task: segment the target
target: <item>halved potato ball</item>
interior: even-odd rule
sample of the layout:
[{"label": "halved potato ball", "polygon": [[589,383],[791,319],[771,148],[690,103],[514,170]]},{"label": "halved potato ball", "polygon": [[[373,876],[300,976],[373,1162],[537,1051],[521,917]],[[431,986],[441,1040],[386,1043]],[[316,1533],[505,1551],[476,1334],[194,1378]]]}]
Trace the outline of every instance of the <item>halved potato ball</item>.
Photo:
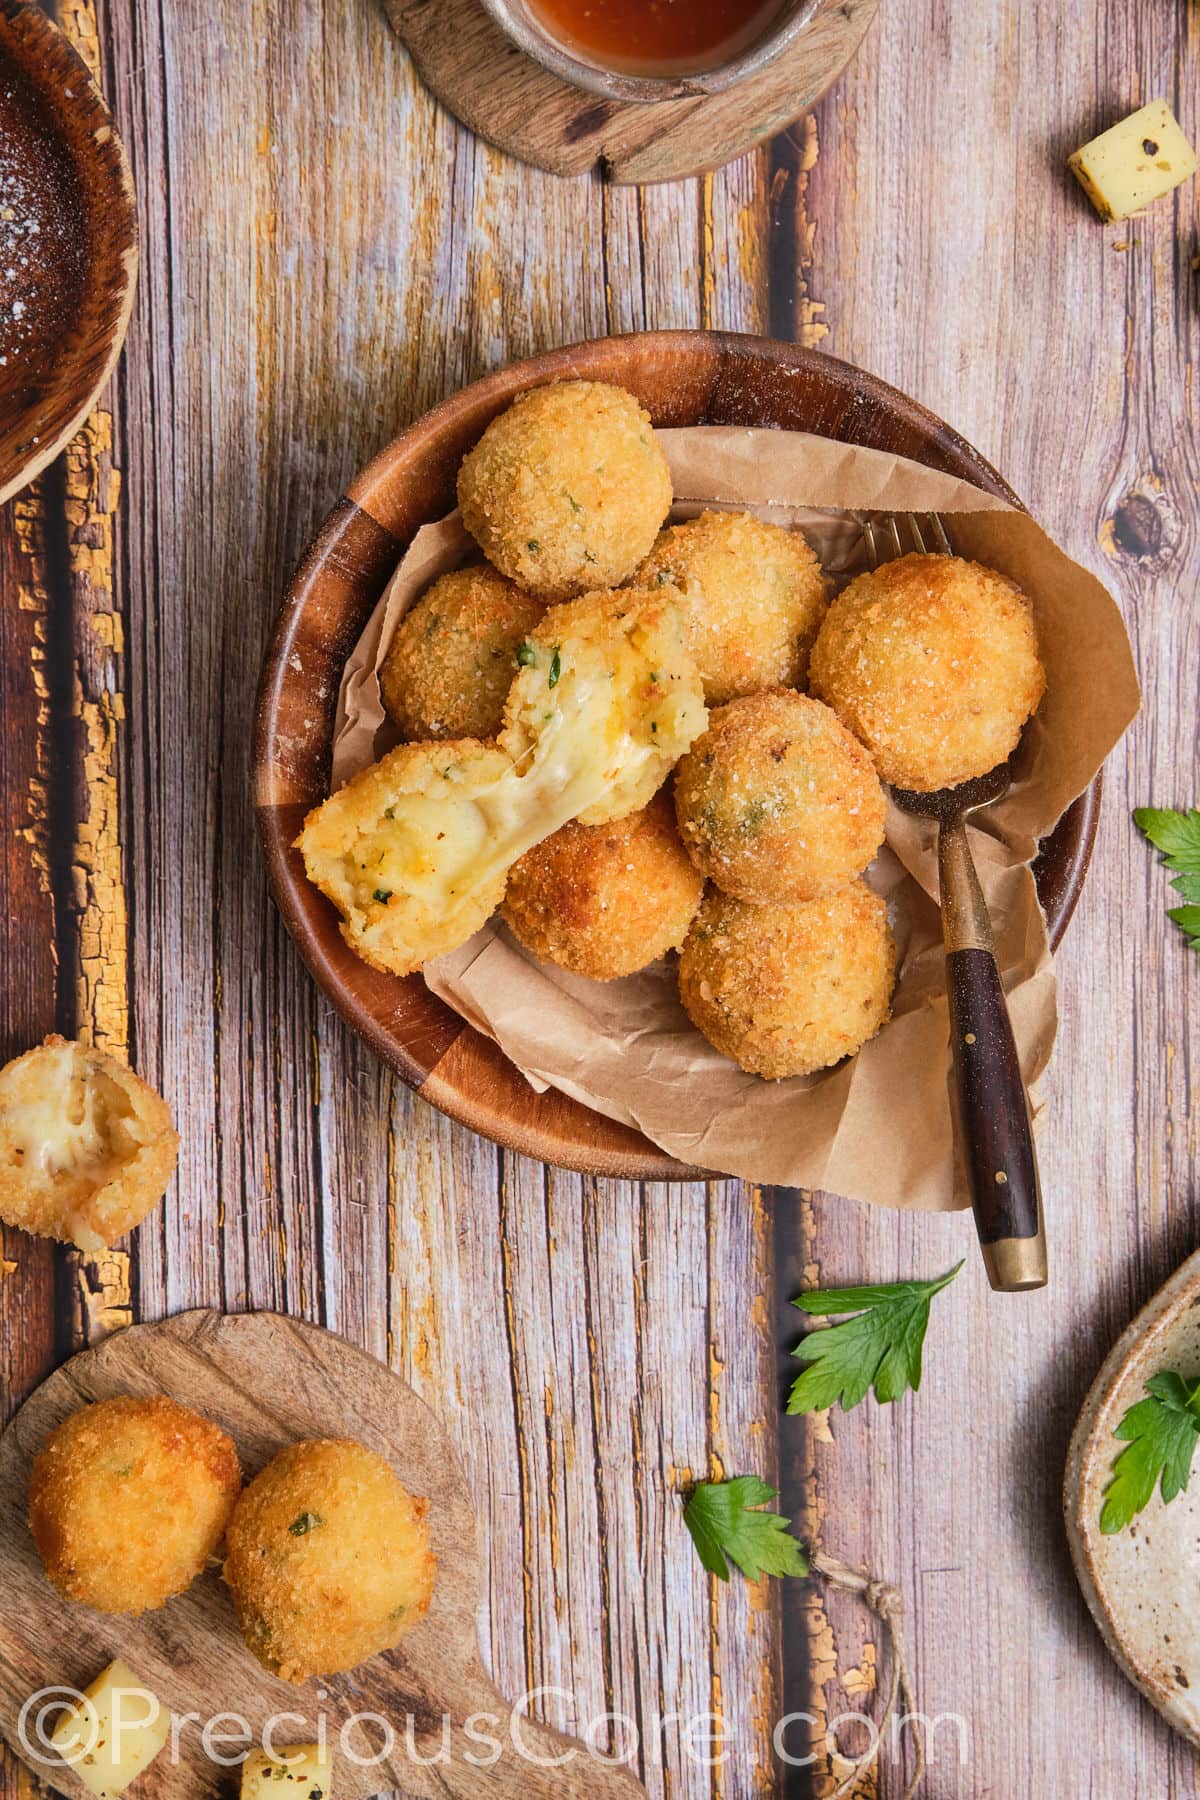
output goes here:
[{"label": "halved potato ball", "polygon": [[462,738],[493,739],[500,729],[506,697],[518,668],[517,651],[546,608],[489,566],[481,565],[450,572],[436,579],[401,619],[379,674],[384,705],[405,738],[412,742]]},{"label": "halved potato ball", "polygon": [[758,904],[806,901],[837,890],[862,873],[884,840],[885,796],[868,755],[827,706],[785,688],[739,698],[711,712],[707,730],[680,762],[675,782],[675,802],[681,835],[696,865],[727,894]]},{"label": "halved potato ball", "polygon": [[163,1197],[175,1168],[179,1142],[166,1101],[110,1052],[53,1035],[0,1070],[0,1218],[6,1225],[72,1243],[89,1254],[102,1251],[134,1229]]},{"label": "halved potato ball", "polygon": [[906,790],[933,791],[982,776],[1006,760],[1017,746],[1024,724],[1039,705],[1046,686],[1030,602],[1015,583],[983,565],[952,556],[913,553],[857,577],[833,603],[814,647],[810,670],[810,690],[828,703],[871,753],[882,779]]},{"label": "halved potato ball", "polygon": [[248,1647],[267,1670],[291,1682],[343,1672],[392,1647],[428,1613],[437,1568],[425,1520],[428,1502],[411,1496],[384,1459],[355,1441],[310,1439],[285,1448],[245,1489],[228,1528],[225,1575]]},{"label": "halved potato ball", "polygon": [[158,1607],[187,1588],[202,1571],[223,1537],[241,1487],[241,1470],[235,1444],[216,1424],[165,1396],[119,1397],[89,1405],[68,1416],[47,1439],[33,1466],[29,1505],[30,1529],[50,1582],[66,1598],[107,1614],[138,1614]]},{"label": "halved potato ball", "polygon": [[303,855],[308,876],[341,911],[341,934],[358,955],[374,967],[399,975],[411,973],[430,959],[458,947],[484,925],[503,897],[506,869],[492,851],[486,807],[503,776],[513,773],[510,759],[494,745],[463,738],[440,744],[402,745],[363,770],[308,815],[296,843]]},{"label": "halved potato ball", "polygon": [[772,1080],[814,1073],[857,1051],[889,1019],[897,957],[883,900],[859,880],[832,895],[802,904],[754,906],[714,891],[706,898],[685,941],[680,959],[680,993],[689,1018],[716,1048],[749,1072]]},{"label": "halved potato ball", "polygon": [[812,644],[829,605],[827,584],[815,556],[802,534],[739,512],[709,512],[666,529],[633,579],[639,587],[671,582],[688,602],[690,645],[701,672],[707,702],[712,706],[740,695],[779,685],[804,686]]},{"label": "halved potato ball", "polygon": [[661,791],[645,809],[612,823],[595,826],[570,823],[526,853],[511,869],[502,914],[517,940],[539,958],[591,979],[610,980],[637,972],[681,944],[702,897],[705,879],[692,864],[680,841],[669,797]]},{"label": "halved potato ball", "polygon": [[460,468],[457,495],[464,523],[492,564],[528,592],[544,599],[563,599],[587,591],[615,586],[626,579],[649,550],[672,502],[672,484],[668,465],[647,413],[633,395],[618,387],[592,381],[566,381],[531,389],[489,425]]},{"label": "halved potato ball", "polygon": [[698,673],[686,645],[686,618],[680,597],[673,588],[591,593],[550,608],[521,651],[521,669],[508,697],[500,744],[520,770],[536,766],[541,783],[553,782],[561,796],[578,789],[572,815],[588,826],[619,819],[646,806],[708,721]]}]

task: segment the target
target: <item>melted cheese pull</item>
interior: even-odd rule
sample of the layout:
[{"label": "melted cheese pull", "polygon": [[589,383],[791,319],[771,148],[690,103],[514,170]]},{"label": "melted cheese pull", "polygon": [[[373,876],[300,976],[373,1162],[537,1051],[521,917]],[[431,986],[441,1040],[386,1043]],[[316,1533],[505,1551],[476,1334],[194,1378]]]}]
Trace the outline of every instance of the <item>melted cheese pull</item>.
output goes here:
[{"label": "melted cheese pull", "polygon": [[677,593],[668,588],[592,595],[549,610],[524,647],[497,746],[466,740],[445,744],[400,746],[310,814],[298,841],[310,879],[340,908],[344,938],[366,962],[396,974],[406,974],[467,940],[490,916],[503,896],[508,870],[527,850],[574,818],[589,824],[622,817],[645,805],[707,722],[700,680],[685,644],[686,621]]},{"label": "melted cheese pull", "polygon": [[89,1252],[101,1251],[136,1225],[163,1195],[176,1161],[178,1142],[165,1101],[125,1066],[105,1051],[54,1036],[0,1070],[0,1217],[5,1223],[70,1242]]}]

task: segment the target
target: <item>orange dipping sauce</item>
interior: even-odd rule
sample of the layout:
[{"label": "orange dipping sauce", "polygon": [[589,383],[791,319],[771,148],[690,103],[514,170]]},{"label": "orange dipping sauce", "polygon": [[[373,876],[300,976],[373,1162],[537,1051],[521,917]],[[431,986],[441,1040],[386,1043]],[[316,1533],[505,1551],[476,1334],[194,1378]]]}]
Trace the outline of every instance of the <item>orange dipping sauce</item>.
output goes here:
[{"label": "orange dipping sauce", "polygon": [[784,0],[529,0],[530,8],[561,45],[584,60],[625,73],[644,75],[671,75],[716,67],[755,44],[782,12]]}]

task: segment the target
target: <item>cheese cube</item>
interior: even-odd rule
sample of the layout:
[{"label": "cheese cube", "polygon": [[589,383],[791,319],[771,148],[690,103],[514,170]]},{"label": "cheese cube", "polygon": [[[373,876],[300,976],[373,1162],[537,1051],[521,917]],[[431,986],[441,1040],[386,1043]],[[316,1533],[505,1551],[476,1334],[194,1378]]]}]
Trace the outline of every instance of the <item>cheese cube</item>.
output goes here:
[{"label": "cheese cube", "polygon": [[256,1750],[248,1756],[243,1766],[240,1794],[242,1800],[272,1800],[272,1796],[282,1796],[286,1800],[329,1800],[331,1790],[332,1760],[326,1747],[324,1754],[318,1744],[276,1748],[275,1754],[269,1757],[264,1750]]},{"label": "cheese cube", "polygon": [[1088,143],[1070,157],[1068,164],[1104,221],[1120,220],[1154,202],[1194,175],[1200,162],[1164,99],[1148,103]]},{"label": "cheese cube", "polygon": [[69,1708],[52,1733],[51,1744],[98,1800],[117,1800],[164,1748],[171,1730],[171,1713],[120,1659],[110,1664],[84,1692],[84,1702]]}]

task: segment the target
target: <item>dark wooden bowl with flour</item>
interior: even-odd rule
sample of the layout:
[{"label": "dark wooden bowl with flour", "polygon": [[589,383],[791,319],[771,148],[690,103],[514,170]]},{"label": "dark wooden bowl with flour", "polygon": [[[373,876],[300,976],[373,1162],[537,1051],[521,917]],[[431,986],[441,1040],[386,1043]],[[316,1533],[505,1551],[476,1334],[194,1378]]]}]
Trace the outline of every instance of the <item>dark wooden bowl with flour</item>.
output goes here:
[{"label": "dark wooden bowl with flour", "polygon": [[137,220],[132,177],[111,116],[86,66],[63,34],[30,0],[0,0],[0,502],[10,498],[49,464],[79,428],[116,363],[130,318],[137,268]]}]

